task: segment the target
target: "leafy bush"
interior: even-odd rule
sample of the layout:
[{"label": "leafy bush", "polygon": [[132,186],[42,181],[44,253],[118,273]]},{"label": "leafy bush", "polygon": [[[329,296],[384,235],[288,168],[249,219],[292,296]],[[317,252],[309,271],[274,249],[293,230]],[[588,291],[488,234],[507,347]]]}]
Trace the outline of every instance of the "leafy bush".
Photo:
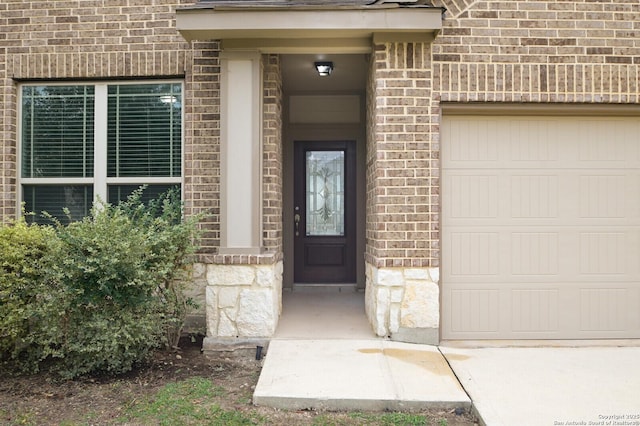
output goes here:
[{"label": "leafy bush", "polygon": [[[5,297],[20,300],[9,307],[7,317],[13,318],[13,341],[2,339],[2,357],[18,364],[21,370],[34,368],[33,359],[68,378],[95,372],[120,373],[128,371],[146,359],[160,345],[176,346],[190,302],[183,297],[184,267],[194,251],[198,216],[182,221],[180,200],[177,192],[170,192],[148,205],[142,203],[142,188],[119,205],[98,205],[84,220],[64,225],[49,217],[56,224],[54,228],[29,226],[22,221],[2,232],[26,230],[43,233],[41,239],[46,241],[35,254],[30,254],[37,246],[25,238],[23,245],[16,237],[17,248],[2,248],[2,264],[19,265],[10,253],[16,252],[26,259],[24,270],[32,271],[32,276],[16,279],[8,273],[17,266],[7,267]],[[29,353],[31,364],[25,365],[19,353]],[[39,263],[29,263],[33,257],[40,257]]]},{"label": "leafy bush", "polygon": [[149,236],[149,257],[146,271],[154,274],[156,285],[156,295],[164,305],[166,339],[168,346],[174,347],[178,345],[188,311],[195,306],[192,300],[186,298],[184,294],[184,285],[188,278],[186,274],[186,268],[197,248],[193,241],[199,236],[197,223],[202,219],[202,215],[196,215],[182,220],[182,206],[180,202],[180,196],[177,190],[171,190],[146,205],[142,202],[143,187],[130,196],[127,201],[120,204],[118,209],[127,214],[129,218],[141,228],[145,229]]},{"label": "leafy bush", "polygon": [[49,227],[43,227],[27,224],[23,218],[6,226],[0,227],[0,361],[21,359],[23,369],[32,369],[34,361],[38,358],[38,354],[28,350],[28,336],[34,320],[34,309],[40,310],[42,295],[48,293],[42,271],[47,270],[47,254],[55,232]]}]

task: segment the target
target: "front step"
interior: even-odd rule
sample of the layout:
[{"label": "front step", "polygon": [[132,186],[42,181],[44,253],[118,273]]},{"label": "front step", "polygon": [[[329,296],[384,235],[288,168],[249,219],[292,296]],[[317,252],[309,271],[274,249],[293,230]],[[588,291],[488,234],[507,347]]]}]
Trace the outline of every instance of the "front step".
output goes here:
[{"label": "front step", "polygon": [[358,340],[284,340],[273,339],[270,344],[266,359],[253,398],[254,404],[283,409],[348,410],[395,411],[423,410],[428,408],[469,410],[472,403],[460,385],[445,359],[436,347],[387,341],[382,339]]},{"label": "front step", "polygon": [[292,290],[294,292],[323,293],[353,293],[358,291],[356,283],[350,284],[341,283],[337,284],[321,284],[314,283],[310,284],[304,283],[302,284],[298,283],[294,283]]}]

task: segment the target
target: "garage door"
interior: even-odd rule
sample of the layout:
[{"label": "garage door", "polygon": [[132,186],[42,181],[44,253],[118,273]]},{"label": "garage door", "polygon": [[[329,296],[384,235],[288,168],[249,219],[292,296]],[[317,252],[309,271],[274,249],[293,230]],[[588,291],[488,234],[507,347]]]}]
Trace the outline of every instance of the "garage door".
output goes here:
[{"label": "garage door", "polygon": [[442,335],[444,339],[551,339],[640,338],[640,118],[512,117],[453,116],[444,117],[442,125]]}]

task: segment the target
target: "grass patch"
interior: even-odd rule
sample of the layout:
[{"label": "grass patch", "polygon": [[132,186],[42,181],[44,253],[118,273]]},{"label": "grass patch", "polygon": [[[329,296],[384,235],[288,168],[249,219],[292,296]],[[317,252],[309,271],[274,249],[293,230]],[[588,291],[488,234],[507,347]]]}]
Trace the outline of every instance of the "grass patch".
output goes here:
[{"label": "grass patch", "polygon": [[363,425],[394,426],[398,425],[409,426],[420,426],[431,425],[433,419],[425,415],[419,414],[403,413],[399,412],[381,413],[365,413],[357,412],[355,413],[350,413],[349,417],[354,420]]},{"label": "grass patch", "polygon": [[147,400],[135,403],[127,409],[127,413],[118,421],[127,422],[134,420],[143,424],[174,425],[250,425],[260,423],[260,418],[254,415],[248,416],[241,412],[233,410],[224,410],[217,404],[213,402],[215,397],[219,397],[225,395],[225,390],[214,385],[210,379],[195,377],[179,382],[165,385],[155,396]]}]

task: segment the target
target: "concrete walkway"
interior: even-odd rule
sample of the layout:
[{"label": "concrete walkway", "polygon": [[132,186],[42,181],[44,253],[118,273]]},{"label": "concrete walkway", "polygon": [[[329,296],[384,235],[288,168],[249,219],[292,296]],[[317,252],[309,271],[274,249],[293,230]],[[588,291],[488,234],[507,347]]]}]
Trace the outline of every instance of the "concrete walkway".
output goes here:
[{"label": "concrete walkway", "polygon": [[[284,310],[276,336],[270,343],[262,371],[254,395],[254,404],[290,409],[365,410],[403,410],[433,408],[472,408],[482,424],[492,426],[530,425],[535,426],[601,425],[640,426],[640,341],[614,341],[584,342],[582,347],[552,347],[559,342],[539,342],[544,347],[508,347],[474,348],[452,342],[439,347],[398,343],[375,337],[364,316],[363,294],[357,292],[331,293],[313,290],[300,292],[284,293]],[[573,346],[581,342],[567,342]]]},{"label": "concrete walkway", "polygon": [[470,401],[441,354],[436,347],[392,342],[381,339],[355,340],[275,340],[270,342],[267,356],[253,398],[255,404],[285,409],[354,410],[415,410],[429,408],[470,408]]},{"label": "concrete walkway", "polygon": [[640,425],[640,346],[630,347],[512,347],[469,349],[440,347],[463,386],[470,396],[475,410],[484,424],[492,426],[530,425],[534,426],[559,425]]},{"label": "concrete walkway", "polygon": [[365,410],[413,410],[429,408],[472,408],[482,424],[492,426],[611,425],[640,426],[640,347],[515,347],[467,349],[397,343],[381,339],[353,340],[275,340],[271,342],[262,372],[254,394],[254,404],[286,409]]},{"label": "concrete walkway", "polygon": [[392,342],[376,337],[366,319],[363,293],[338,287],[332,289],[310,287],[283,294],[283,313],[274,339],[270,342],[260,377],[254,393],[254,404],[288,409],[371,410],[400,410],[433,408],[470,408],[470,401],[443,357],[436,347]]}]

